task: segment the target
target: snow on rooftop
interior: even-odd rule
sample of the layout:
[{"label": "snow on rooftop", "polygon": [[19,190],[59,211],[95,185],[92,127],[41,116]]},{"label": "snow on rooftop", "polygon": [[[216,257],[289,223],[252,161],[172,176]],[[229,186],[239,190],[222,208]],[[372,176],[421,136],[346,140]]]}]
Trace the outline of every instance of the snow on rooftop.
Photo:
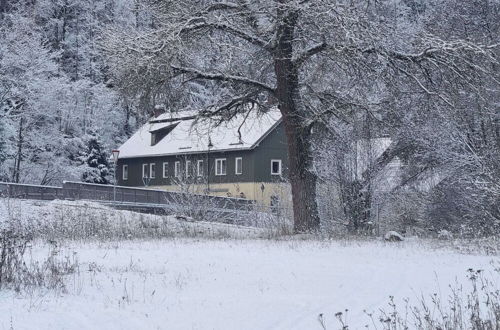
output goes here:
[{"label": "snow on rooftop", "polygon": [[184,111],[174,112],[166,112],[161,114],[155,118],[153,118],[148,122],[153,123],[158,123],[162,122],[171,121],[170,122],[187,118],[191,117],[195,117],[198,115],[198,111],[188,110]]},{"label": "snow on rooftop", "polygon": [[[266,113],[253,112],[245,119],[246,114],[238,115],[230,121],[216,126],[214,122],[209,120],[198,120],[191,118],[196,112],[180,112],[173,115],[169,113],[160,115],[141,127],[135,134],[120,147],[119,159],[128,158],[205,152],[208,148],[209,138],[212,144],[211,151],[227,151],[252,149],[280,122],[281,115],[278,109],[273,109]],[[151,132],[167,127],[177,123],[174,129],[155,145],[151,146]],[[241,139],[237,131],[240,127]]]}]

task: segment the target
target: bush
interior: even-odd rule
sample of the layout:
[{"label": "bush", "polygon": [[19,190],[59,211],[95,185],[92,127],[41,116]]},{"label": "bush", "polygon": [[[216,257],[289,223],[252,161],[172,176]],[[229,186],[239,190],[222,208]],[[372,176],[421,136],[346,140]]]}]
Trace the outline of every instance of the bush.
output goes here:
[{"label": "bush", "polygon": [[[393,296],[389,297],[388,309],[381,309],[378,317],[371,313],[365,312],[369,319],[369,323],[376,329],[391,330],[416,329],[423,330],[455,330],[459,329],[482,330],[500,330],[500,290],[495,282],[485,277],[482,270],[469,269],[466,274],[471,285],[469,290],[464,291],[462,286],[450,286],[451,292],[446,301],[442,301],[437,294],[430,295],[430,300],[422,297],[417,305],[411,305],[408,299],[405,299],[405,305],[402,313]],[[348,329],[347,309],[344,313],[340,312],[336,313],[335,317],[339,324],[339,329]],[[318,318],[321,327],[326,330],[323,313]],[[493,270],[500,275],[500,266]],[[367,324],[367,328],[372,327]]]},{"label": "bush", "polygon": [[24,233],[11,223],[10,228],[1,230],[0,233],[0,289],[12,289],[18,292],[24,289],[29,289],[35,287],[44,287],[50,289],[54,289],[65,290],[64,279],[66,275],[74,273],[78,268],[78,263],[75,257],[58,258],[60,252],[57,247],[57,243],[53,242],[50,245],[48,256],[40,260],[27,259],[26,252],[30,249],[33,238],[31,234]]},{"label": "bush", "polygon": [[26,266],[24,262],[24,256],[28,243],[32,240],[29,236],[16,233],[12,230],[2,230],[0,233],[0,289],[13,285],[15,286],[23,281],[23,276]]}]

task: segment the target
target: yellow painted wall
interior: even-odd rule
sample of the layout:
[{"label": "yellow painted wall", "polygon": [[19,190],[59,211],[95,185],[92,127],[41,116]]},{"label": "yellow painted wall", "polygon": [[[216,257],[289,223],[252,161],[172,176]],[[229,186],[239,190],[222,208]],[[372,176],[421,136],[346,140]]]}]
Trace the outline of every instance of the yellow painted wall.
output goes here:
[{"label": "yellow painted wall", "polygon": [[[259,204],[267,206],[270,206],[271,196],[278,196],[281,204],[284,207],[291,205],[291,194],[290,185],[286,183],[250,182],[252,183],[245,182],[247,183],[226,183],[210,184],[210,195],[225,197],[234,197],[238,198],[242,192],[246,199],[254,200]],[[159,189],[169,191],[181,191],[199,194],[205,194],[207,186],[206,184],[180,184],[178,185],[149,186],[150,189]]]}]

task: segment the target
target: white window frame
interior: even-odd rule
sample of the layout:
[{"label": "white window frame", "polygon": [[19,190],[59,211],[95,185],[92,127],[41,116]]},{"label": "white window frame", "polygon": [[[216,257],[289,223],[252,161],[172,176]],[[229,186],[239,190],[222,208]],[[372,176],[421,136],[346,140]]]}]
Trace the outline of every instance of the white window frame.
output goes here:
[{"label": "white window frame", "polygon": [[175,161],[174,166],[174,175],[176,178],[180,178],[181,176],[181,162],[179,161]]},{"label": "white window frame", "polygon": [[122,165],[122,179],[124,180],[128,180],[128,165]]},{"label": "white window frame", "polygon": [[[227,159],[225,158],[218,158],[220,159],[215,159],[215,175],[218,176],[225,176],[227,173]],[[223,172],[222,169],[223,169],[222,167],[223,162],[225,163],[225,167]],[[219,165],[220,163],[220,167]]]},{"label": "white window frame", "polygon": [[149,166],[149,175],[151,179],[154,179],[156,176],[156,163],[150,163]]},{"label": "white window frame", "polygon": [[185,174],[186,178],[190,177],[190,171],[192,162],[190,160],[186,160],[185,169]]},{"label": "white window frame", "polygon": [[[243,166],[242,157],[236,157],[235,160],[235,175],[241,175],[243,171]],[[238,161],[240,161],[240,170],[238,173]]]},{"label": "white window frame", "polygon": [[163,178],[168,178],[168,162],[163,162],[163,167],[162,165],[163,173],[162,171]]},{"label": "white window frame", "polygon": [[197,160],[197,175],[198,177],[202,177],[204,175],[203,166],[203,162],[204,164],[203,160]]},{"label": "white window frame", "polygon": [[147,178],[148,176],[148,164],[142,164],[142,178]]},{"label": "white window frame", "polygon": [[[281,159],[272,159],[271,162],[271,175],[282,175],[282,163]],[[276,163],[274,162],[278,162],[279,166],[279,171],[276,173],[273,172],[273,163]]]}]

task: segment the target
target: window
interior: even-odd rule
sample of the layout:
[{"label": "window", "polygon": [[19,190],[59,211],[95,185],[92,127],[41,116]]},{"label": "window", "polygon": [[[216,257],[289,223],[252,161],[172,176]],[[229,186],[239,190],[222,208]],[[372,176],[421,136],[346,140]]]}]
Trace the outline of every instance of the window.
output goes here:
[{"label": "window", "polygon": [[242,159],[241,157],[237,157],[236,159],[235,157],[235,174],[237,175],[241,175],[242,173]]},{"label": "window", "polygon": [[179,123],[175,123],[175,124],[168,125],[170,126],[160,128],[153,131],[150,131],[151,135],[151,146],[153,146],[160,142],[163,138],[169,134],[177,125]]},{"label": "window", "polygon": [[124,180],[128,180],[128,165],[123,165],[122,168],[122,179]]},{"label": "window", "polygon": [[181,175],[180,161],[176,161],[174,165],[175,165],[174,169],[174,173],[175,177],[179,178]]},{"label": "window", "polygon": [[155,178],[155,163],[151,163],[150,166],[150,178]]},{"label": "window", "polygon": [[281,160],[271,160],[271,174],[274,175],[281,175],[282,173],[282,165]]},{"label": "window", "polygon": [[163,162],[163,178],[167,178],[168,176],[168,162]]},{"label": "window", "polygon": [[197,175],[198,177],[202,177],[204,175],[203,172],[203,160],[198,160],[197,163]]},{"label": "window", "polygon": [[185,172],[186,178],[189,177],[190,177],[191,167],[191,161],[187,160],[186,161],[186,165],[185,169],[186,173]]},{"label": "window", "polygon": [[216,170],[215,175],[221,176],[222,175],[226,175],[226,159],[216,159]]},{"label": "window", "polygon": [[148,176],[148,164],[143,164],[142,167],[142,176],[143,178],[147,178]]}]

